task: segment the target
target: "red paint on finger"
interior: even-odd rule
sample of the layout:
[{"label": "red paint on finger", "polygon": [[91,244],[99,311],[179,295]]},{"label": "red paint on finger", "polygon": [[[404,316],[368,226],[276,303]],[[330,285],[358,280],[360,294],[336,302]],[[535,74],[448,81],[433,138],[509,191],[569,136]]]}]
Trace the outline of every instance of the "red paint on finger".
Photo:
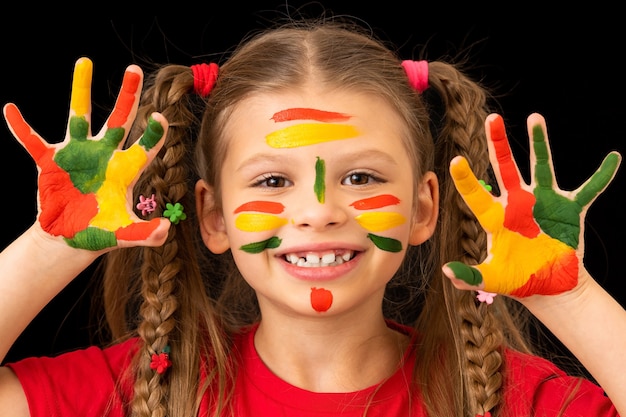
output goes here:
[{"label": "red paint on finger", "polygon": [[323,288],[316,288],[311,288],[311,293],[310,298],[313,309],[318,312],[325,312],[331,307],[333,299],[332,293],[328,290]]},{"label": "red paint on finger", "polygon": [[140,75],[133,72],[126,72],[122,84],[122,88],[118,97],[115,107],[108,120],[107,125],[110,128],[115,128],[123,126],[126,122],[133,108],[133,106],[137,98],[136,93],[140,83],[141,78]]},{"label": "red paint on finger", "polygon": [[[5,116],[8,123],[15,133],[15,134],[35,161],[35,162],[39,164],[39,162],[47,152],[52,152],[54,151],[47,147],[37,135],[32,130],[23,118],[15,105],[10,104],[5,107]],[[51,153],[50,160],[52,157],[53,153]]]},{"label": "red paint on finger", "polygon": [[115,231],[115,235],[117,240],[129,241],[141,241],[145,240],[158,228],[160,224],[160,220],[158,217],[147,222],[134,223],[128,226],[119,229]]},{"label": "red paint on finger", "polygon": [[504,226],[509,229],[522,235],[531,238],[536,237],[541,231],[534,218],[533,210],[536,200],[535,195],[520,189],[514,191],[509,194],[505,213]]},{"label": "red paint on finger", "polygon": [[495,152],[499,170],[501,175],[504,187],[508,190],[519,189],[520,187],[520,179],[516,164],[515,164],[506,134],[503,118],[501,116],[497,116],[489,124],[490,133]]}]

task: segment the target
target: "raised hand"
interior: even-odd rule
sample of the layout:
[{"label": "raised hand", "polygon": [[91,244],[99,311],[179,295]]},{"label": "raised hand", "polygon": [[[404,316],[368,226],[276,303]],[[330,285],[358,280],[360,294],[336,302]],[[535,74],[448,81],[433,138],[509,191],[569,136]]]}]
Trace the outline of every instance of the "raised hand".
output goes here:
[{"label": "raised hand", "polygon": [[457,189],[487,233],[488,241],[488,255],[480,265],[469,266],[459,262],[450,262],[444,266],[444,271],[457,288],[480,290],[519,297],[524,297],[536,294],[548,295],[561,293],[572,289],[577,285],[584,252],[584,218],[588,208],[593,201],[611,182],[621,161],[621,156],[616,152],[609,153],[595,173],[577,189],[569,192],[560,189],[556,183],[550,152],[545,121],[541,115],[533,114],[528,119],[528,130],[532,148],[530,185],[524,183],[511,151],[501,115],[492,114],[485,120],[491,162],[501,191],[499,196],[495,196],[485,189],[473,173],[466,159],[457,156],[451,163],[450,172]]},{"label": "raised hand", "polygon": [[132,188],[139,175],[160,149],[167,129],[167,121],[158,113],[152,114],[146,130],[141,138],[127,149],[122,149],[137,110],[143,79],[142,69],[133,65],[127,68],[114,109],[98,135],[91,136],[91,87],[93,64],[88,58],[81,58],[75,63],[68,125],[65,140],[57,144],[50,144],[35,132],[24,119],[16,106],[10,102],[4,108],[4,116],[12,133],[32,157],[39,171],[38,184],[39,223],[44,231],[53,236],[60,236],[72,247],[96,251],[112,248],[142,245],[155,246],[164,243],[170,223],[168,219],[158,218],[147,221],[137,218],[132,209]]}]

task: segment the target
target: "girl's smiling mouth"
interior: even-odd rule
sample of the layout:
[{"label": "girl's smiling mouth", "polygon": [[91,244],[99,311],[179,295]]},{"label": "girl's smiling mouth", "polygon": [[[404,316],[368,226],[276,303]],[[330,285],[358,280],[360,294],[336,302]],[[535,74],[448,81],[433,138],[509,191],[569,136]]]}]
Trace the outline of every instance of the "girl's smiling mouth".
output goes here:
[{"label": "girl's smiling mouth", "polygon": [[340,265],[353,259],[355,255],[355,251],[351,250],[337,250],[333,251],[317,252],[295,253],[289,253],[284,256],[285,260],[293,265],[300,267],[324,267]]}]

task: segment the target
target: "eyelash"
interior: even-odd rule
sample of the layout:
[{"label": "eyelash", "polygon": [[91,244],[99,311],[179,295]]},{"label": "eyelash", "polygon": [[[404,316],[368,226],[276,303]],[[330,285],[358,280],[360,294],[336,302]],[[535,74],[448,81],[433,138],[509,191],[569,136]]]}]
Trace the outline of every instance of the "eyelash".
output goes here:
[{"label": "eyelash", "polygon": [[[342,179],[341,184],[346,185],[363,186],[372,185],[372,183],[384,183],[386,181],[370,172],[366,171],[355,171],[349,173]],[[263,174],[261,178],[252,183],[252,187],[278,188],[282,188],[286,187],[285,183],[290,183],[290,181],[284,176],[277,174],[267,173],[269,174]],[[367,182],[364,184],[352,184],[348,182],[351,178],[356,176],[367,177]],[[272,186],[267,183],[271,180],[276,181],[281,181],[283,185],[281,186]]]},{"label": "eyelash", "polygon": [[[350,185],[363,186],[372,185],[372,183],[382,183],[387,182],[381,178],[373,173],[368,171],[355,171],[351,172],[342,179],[341,184],[344,185]],[[367,177],[367,182],[364,184],[355,184],[345,183],[355,176]]]}]

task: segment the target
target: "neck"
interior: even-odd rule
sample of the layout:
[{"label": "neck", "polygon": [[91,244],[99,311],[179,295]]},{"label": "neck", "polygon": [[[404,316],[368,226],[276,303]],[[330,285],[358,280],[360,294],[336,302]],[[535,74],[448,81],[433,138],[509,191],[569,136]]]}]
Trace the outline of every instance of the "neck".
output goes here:
[{"label": "neck", "polygon": [[349,392],[363,389],[379,383],[393,374],[400,364],[409,341],[408,337],[389,328],[386,324],[381,311],[372,317],[356,316],[321,319],[309,319],[284,317],[278,322],[264,318],[261,322],[255,336],[255,346],[260,357],[273,373],[292,385],[315,392]]}]

